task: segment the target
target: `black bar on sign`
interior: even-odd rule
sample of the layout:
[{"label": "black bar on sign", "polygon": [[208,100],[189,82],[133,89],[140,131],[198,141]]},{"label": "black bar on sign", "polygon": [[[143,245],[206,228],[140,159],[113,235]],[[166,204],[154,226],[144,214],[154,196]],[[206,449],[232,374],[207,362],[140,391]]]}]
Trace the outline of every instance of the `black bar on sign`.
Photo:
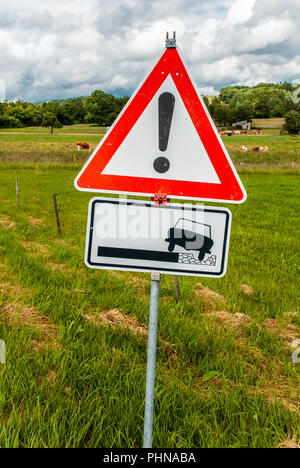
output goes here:
[{"label": "black bar on sign", "polygon": [[118,248],[108,247],[104,247],[98,246],[98,257],[109,257],[129,259],[157,261],[166,262],[178,263],[179,259],[179,254],[177,253],[166,252],[145,250],[129,249]]},{"label": "black bar on sign", "polygon": [[168,142],[170,133],[171,125],[175,103],[175,98],[172,93],[165,92],[160,95],[158,102],[159,104],[159,147],[160,151],[166,151],[168,146]]}]

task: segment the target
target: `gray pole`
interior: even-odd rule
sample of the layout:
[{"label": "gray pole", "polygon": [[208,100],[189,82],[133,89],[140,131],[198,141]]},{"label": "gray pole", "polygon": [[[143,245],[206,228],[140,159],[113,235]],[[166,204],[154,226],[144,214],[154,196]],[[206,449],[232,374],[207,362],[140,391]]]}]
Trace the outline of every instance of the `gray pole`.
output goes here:
[{"label": "gray pole", "polygon": [[148,340],[147,366],[146,387],[144,422],[144,433],[143,448],[152,448],[153,413],[154,409],[154,392],[155,376],[156,354],[157,329],[158,313],[159,292],[160,280],[160,272],[151,272],[151,281],[150,304]]}]

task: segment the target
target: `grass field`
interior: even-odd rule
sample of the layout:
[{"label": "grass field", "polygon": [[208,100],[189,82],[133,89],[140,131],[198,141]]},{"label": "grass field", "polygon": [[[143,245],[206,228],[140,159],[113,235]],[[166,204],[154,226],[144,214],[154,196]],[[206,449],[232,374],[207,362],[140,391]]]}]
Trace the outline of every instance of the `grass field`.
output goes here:
[{"label": "grass field", "polygon": [[281,129],[284,123],[285,123],[285,119],[283,118],[273,118],[269,119],[253,119],[253,124],[256,128],[267,129]]},{"label": "grass field", "polygon": [[[149,274],[88,270],[83,263],[87,209],[92,194],[77,192],[72,183],[87,155],[75,150],[77,128],[58,130],[51,136],[41,131],[24,129],[16,134],[0,133],[0,339],[6,340],[7,362],[0,365],[0,447],[140,447],[142,443],[147,335],[150,281]],[[240,206],[230,206],[233,216],[232,231],[227,275],[220,280],[180,277],[181,296],[176,298],[172,276],[163,275],[161,284],[153,446],[161,447],[300,447],[300,417],[299,364],[292,363],[293,341],[300,337],[299,301],[299,137],[256,137],[224,138],[248,193],[247,202]],[[237,148],[242,144],[257,144],[272,147],[272,154],[266,154],[263,161],[255,154],[242,155]],[[56,192],[63,233],[57,234],[52,198]],[[95,146],[100,139],[93,128],[83,127],[84,140]],[[20,188],[20,208],[16,207],[15,182],[17,176]]]},{"label": "grass field", "polygon": [[[90,153],[77,151],[76,141],[87,141],[93,151],[105,133],[104,128],[84,125],[73,126],[60,129],[55,129],[54,134],[50,134],[49,129],[32,128],[5,130],[0,130],[0,163],[41,163],[53,164],[62,163],[66,164],[83,163]],[[232,159],[238,167],[249,169],[300,169],[300,137],[280,136],[272,130],[264,130],[264,136],[246,136],[222,137]],[[255,153],[251,151],[252,148],[266,145],[270,148],[266,153]],[[249,148],[249,153],[244,153],[239,149],[243,145]]]}]

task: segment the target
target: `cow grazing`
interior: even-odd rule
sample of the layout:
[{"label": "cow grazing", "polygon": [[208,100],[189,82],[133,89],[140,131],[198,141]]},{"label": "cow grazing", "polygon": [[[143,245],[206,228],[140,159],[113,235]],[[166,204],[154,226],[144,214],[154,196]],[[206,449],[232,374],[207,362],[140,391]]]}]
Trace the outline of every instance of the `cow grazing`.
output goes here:
[{"label": "cow grazing", "polygon": [[241,146],[240,149],[242,152],[248,152],[248,148],[244,146]]},{"label": "cow grazing", "polygon": [[78,142],[76,143],[77,147],[78,152],[79,151],[83,149],[84,150],[88,150],[89,152],[90,148],[90,145],[88,143],[84,142]]},{"label": "cow grazing", "polygon": [[263,134],[261,129],[256,129],[258,130],[252,130],[252,135],[255,135],[262,136]]},{"label": "cow grazing", "polygon": [[232,132],[234,133],[232,134],[236,135],[240,135],[242,133],[238,130],[236,130]]},{"label": "cow grazing", "polygon": [[251,150],[254,152],[265,152],[269,151],[269,150],[268,146],[265,146],[261,147],[256,147]]}]

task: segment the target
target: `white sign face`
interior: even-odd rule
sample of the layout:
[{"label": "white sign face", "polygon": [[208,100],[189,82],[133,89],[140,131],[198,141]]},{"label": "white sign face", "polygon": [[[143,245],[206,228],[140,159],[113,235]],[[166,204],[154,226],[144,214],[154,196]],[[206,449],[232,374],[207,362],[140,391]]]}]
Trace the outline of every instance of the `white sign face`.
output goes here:
[{"label": "white sign face", "polygon": [[158,271],[169,274],[211,277],[222,277],[226,273],[231,221],[231,212],[226,208],[206,207],[202,205],[172,204],[162,207],[144,201],[102,198],[95,198],[90,201],[87,230],[85,262],[88,267],[98,269],[110,269],[140,271]]},{"label": "white sign face", "polygon": [[[162,179],[220,184],[220,180],[217,175],[203,144],[200,139],[171,76],[169,75],[126,138],[120,146],[102,173],[109,175]],[[158,113],[160,95],[171,92],[175,100],[174,110],[172,116],[167,147],[163,155],[173,162],[166,173],[157,172],[153,166],[154,159],[153,155],[158,155],[159,136]]]}]

